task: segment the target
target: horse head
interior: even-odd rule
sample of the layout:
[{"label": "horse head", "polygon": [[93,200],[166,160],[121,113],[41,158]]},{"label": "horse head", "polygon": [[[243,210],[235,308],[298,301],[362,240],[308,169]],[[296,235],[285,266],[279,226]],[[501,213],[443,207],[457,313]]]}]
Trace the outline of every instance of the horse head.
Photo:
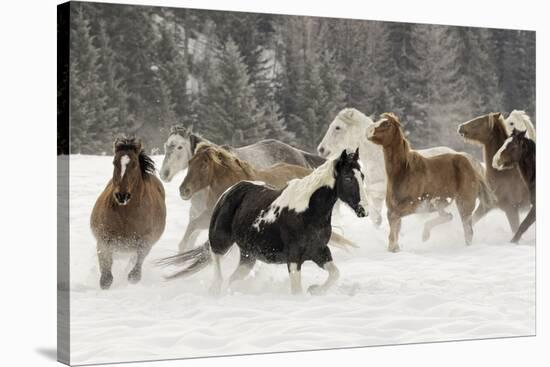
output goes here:
[{"label": "horse head", "polygon": [[500,112],[495,112],[479,116],[473,119],[459,125],[457,132],[462,137],[467,140],[478,143],[484,143],[491,139],[495,126],[498,125],[505,129],[504,125],[504,121]]},{"label": "horse head", "polygon": [[525,148],[526,132],[525,130],[518,130],[514,128],[511,134],[507,139],[502,146],[496,153],[493,158],[492,165],[494,168],[499,170],[510,169],[514,167],[516,163],[520,161],[522,152]]},{"label": "horse head", "polygon": [[142,171],[140,165],[140,156],[143,152],[142,144],[140,140],[133,138],[117,138],[113,144],[114,156],[113,165],[114,165],[112,181],[114,199],[116,204],[126,206],[130,201],[133,194],[142,180]]},{"label": "horse head", "polygon": [[186,169],[193,154],[190,139],[192,132],[192,126],[187,128],[181,125],[175,125],[171,127],[170,134],[164,145],[165,155],[160,172],[161,179],[166,182],[170,182],[177,173]]},{"label": "horse head", "polygon": [[338,153],[345,149],[350,150],[354,150],[359,147],[361,141],[365,136],[368,127],[373,123],[372,120],[361,112],[353,108],[345,108],[339,112],[329,126],[325,135],[317,148],[319,155],[326,158]]},{"label": "horse head", "polygon": [[344,149],[340,156],[335,162],[335,186],[337,197],[353,209],[358,217],[364,217],[368,215],[368,207],[366,195],[363,184],[364,176],[361,172],[361,168],[359,164],[359,149],[357,148],[354,153],[348,154]]},{"label": "horse head", "polygon": [[376,144],[384,146],[392,145],[394,143],[395,139],[403,135],[399,118],[395,114],[391,113],[384,113],[379,120],[372,125],[369,129],[367,135],[368,140],[369,140]]}]

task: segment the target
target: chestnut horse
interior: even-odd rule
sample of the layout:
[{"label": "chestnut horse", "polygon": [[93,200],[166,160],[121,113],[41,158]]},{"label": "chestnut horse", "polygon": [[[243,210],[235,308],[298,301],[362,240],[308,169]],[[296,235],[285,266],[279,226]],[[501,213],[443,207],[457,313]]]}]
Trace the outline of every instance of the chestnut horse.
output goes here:
[{"label": "chestnut horse", "polygon": [[536,145],[534,141],[526,136],[526,130],[520,131],[514,128],[509,138],[504,143],[494,156],[492,165],[494,169],[501,170],[510,169],[514,167],[518,167],[523,179],[528,187],[530,195],[531,208],[525,219],[521,223],[511,242],[517,243],[525,231],[535,222],[536,216]]},{"label": "chestnut horse", "polygon": [[[459,125],[458,132],[464,139],[475,144],[480,144],[483,148],[484,161],[486,168],[485,175],[486,179],[497,198],[496,207],[502,209],[505,213],[513,233],[518,230],[520,221],[519,216],[519,209],[529,206],[529,193],[528,188],[522,178],[518,168],[514,167],[510,169],[501,171],[494,168],[492,164],[494,156],[507,139],[508,135],[504,119],[501,113],[491,113],[477,117],[469,121]],[[493,208],[487,207],[479,207],[474,215],[474,224]]]},{"label": "chestnut horse", "polygon": [[[285,163],[278,163],[267,169],[257,169],[247,162],[240,159],[232,153],[218,146],[202,143],[197,146],[194,156],[189,162],[188,172],[180,187],[180,196],[185,200],[189,200],[197,193],[209,187],[206,205],[207,208],[196,221],[190,222],[186,231],[187,239],[195,231],[208,228],[214,207],[223,193],[232,186],[241,181],[261,181],[277,189],[283,189],[290,180],[304,177],[310,174],[312,170],[304,167]],[[354,246],[353,243],[334,232],[331,239],[336,244]],[[180,245],[180,252],[186,250],[187,245],[185,236]]]},{"label": "chestnut horse", "polygon": [[101,274],[100,285],[102,289],[107,289],[112,285],[113,277],[111,270],[113,261],[113,252],[136,252],[137,256],[136,263],[128,275],[128,280],[132,283],[140,282],[143,262],[150,251],[152,246],[158,241],[164,231],[166,218],[165,195],[162,183],[154,174],[155,169],[153,161],[146,155],[138,139],[116,139],[114,145],[113,176],[95,203],[91,216],[91,227],[93,234],[97,241],[97,252]]},{"label": "chestnut horse", "polygon": [[411,149],[409,143],[404,136],[399,119],[393,113],[385,113],[380,120],[370,127],[367,137],[370,141],[382,146],[387,176],[387,187],[386,204],[388,209],[387,214],[390,226],[389,243],[388,250],[394,252],[399,251],[398,238],[402,217],[419,212],[438,212],[439,216],[426,223],[424,227],[423,239],[428,240],[432,227],[452,220],[452,215],[444,210],[455,200],[462,221],[466,244],[470,246],[473,236],[472,217],[476,204],[476,199],[480,197],[480,206],[492,206],[495,199],[484,178],[473,166],[469,159],[465,155],[458,153],[449,153],[426,157]]}]

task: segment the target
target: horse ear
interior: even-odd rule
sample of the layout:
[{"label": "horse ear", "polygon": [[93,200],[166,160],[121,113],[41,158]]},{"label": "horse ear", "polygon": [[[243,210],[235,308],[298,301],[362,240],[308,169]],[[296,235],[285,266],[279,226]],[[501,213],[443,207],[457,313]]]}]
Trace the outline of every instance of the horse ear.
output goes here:
[{"label": "horse ear", "polygon": [[521,138],[525,137],[527,131],[525,130],[519,130],[518,132],[517,130],[517,135]]},{"label": "horse ear", "polygon": [[359,159],[359,148],[357,148],[353,156],[353,160],[356,161],[360,160]]},{"label": "horse ear", "polygon": [[344,149],[341,154],[339,158],[339,160],[345,160],[347,157],[347,153],[346,149]]},{"label": "horse ear", "polygon": [[113,143],[113,153],[116,153],[117,149],[118,146],[122,143],[122,139],[118,137],[117,137]]},{"label": "horse ear", "polygon": [[496,120],[500,119],[501,115],[501,112],[496,112],[495,114],[494,112],[494,117]]}]

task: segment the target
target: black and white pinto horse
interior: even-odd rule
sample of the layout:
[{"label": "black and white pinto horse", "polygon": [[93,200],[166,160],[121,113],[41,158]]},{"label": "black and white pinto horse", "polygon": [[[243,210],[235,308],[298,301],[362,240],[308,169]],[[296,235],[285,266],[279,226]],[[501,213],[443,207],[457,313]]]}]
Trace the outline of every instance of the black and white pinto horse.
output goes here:
[{"label": "black and white pinto horse", "polygon": [[309,286],[308,291],[313,294],[323,294],[338,280],[339,272],[332,260],[331,251],[327,245],[332,231],[331,222],[332,211],[337,199],[341,200],[353,209],[358,217],[366,216],[367,204],[359,162],[359,150],[348,155],[345,150],[338,158],[327,161],[304,178],[292,180],[283,190],[276,190],[261,183],[242,181],[231,187],[221,196],[216,205],[210,222],[209,239],[203,246],[159,261],[161,265],[185,265],[184,269],[168,277],[170,279],[190,275],[201,270],[209,263],[214,262],[214,279],[210,292],[219,295],[223,281],[220,263],[221,259],[236,242],[240,250],[240,264],[230,278],[230,283],[245,278],[249,273],[257,260],[272,264],[287,264],[292,294],[302,294],[301,275],[301,265],[309,259],[328,272],[328,278],[323,284]]},{"label": "black and white pinto horse", "polygon": [[[266,139],[254,144],[236,148],[224,145],[223,148],[233,153],[239,158],[248,162],[258,169],[265,169],[277,163],[285,163],[297,165],[313,169],[324,163],[325,159],[318,156],[293,147],[283,142],[272,139]],[[170,182],[176,174],[188,168],[189,161],[200,143],[207,143],[211,145],[216,145],[192,131],[192,127],[188,128],[178,125],[171,127],[170,135],[165,143],[165,155],[160,172],[161,179],[165,182]],[[193,245],[202,228],[207,230],[211,213],[205,210],[207,192],[198,192],[191,200],[191,206],[189,216],[190,222],[179,245],[180,252]]]}]

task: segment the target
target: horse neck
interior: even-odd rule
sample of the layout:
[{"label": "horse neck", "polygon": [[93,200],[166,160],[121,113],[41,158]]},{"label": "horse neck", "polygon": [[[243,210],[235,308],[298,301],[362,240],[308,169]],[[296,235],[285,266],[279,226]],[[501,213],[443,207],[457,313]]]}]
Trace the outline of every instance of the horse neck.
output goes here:
[{"label": "horse neck", "polygon": [[518,165],[521,173],[528,186],[534,185],[535,179],[536,169],[535,148],[534,143],[528,141],[525,149],[522,150],[520,158]]},{"label": "horse neck", "polygon": [[308,208],[307,212],[311,213],[311,217],[315,220],[321,219],[330,221],[333,208],[337,200],[336,187],[332,188],[324,186],[315,191],[312,195],[310,199]]},{"label": "horse neck", "polygon": [[411,152],[410,148],[407,142],[404,137],[399,134],[394,141],[390,144],[383,147],[384,158],[386,171],[388,177],[392,177],[400,171],[406,169],[409,159],[408,159]]},{"label": "horse neck", "polygon": [[369,178],[369,182],[373,183],[379,181],[385,180],[386,176],[384,161],[384,155],[383,148],[379,145],[375,144],[366,138],[361,139],[359,147],[359,153],[361,160],[365,163],[362,170]]},{"label": "horse neck", "polygon": [[213,179],[210,185],[212,189],[218,197],[220,195],[230,187],[240,181],[253,179],[246,174],[244,170],[235,170],[225,167],[216,172],[214,172]]},{"label": "horse neck", "polygon": [[493,158],[496,153],[500,148],[508,137],[506,131],[505,127],[501,124],[497,122],[494,126],[492,132],[489,137],[488,140],[484,142],[484,156],[485,164],[489,172],[490,171],[496,171],[492,166],[492,162]]},{"label": "horse neck", "polygon": [[208,140],[201,136],[196,134],[190,134],[189,137],[190,146],[191,154],[190,156],[193,156],[197,147],[200,143],[203,143],[215,146],[217,146],[217,145]]}]

